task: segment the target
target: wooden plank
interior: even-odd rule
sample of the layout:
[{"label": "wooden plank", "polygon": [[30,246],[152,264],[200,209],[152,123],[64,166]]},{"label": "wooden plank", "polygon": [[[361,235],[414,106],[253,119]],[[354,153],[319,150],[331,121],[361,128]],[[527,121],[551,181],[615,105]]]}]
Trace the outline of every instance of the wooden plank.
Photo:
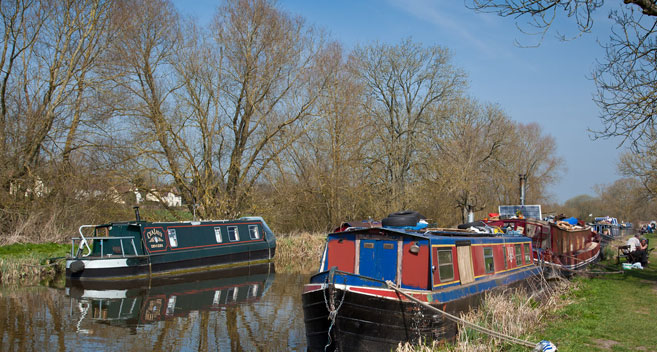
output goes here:
[{"label": "wooden plank", "polygon": [[458,246],[457,249],[457,257],[458,263],[459,273],[461,284],[466,284],[474,282],[474,272],[473,268],[472,257],[471,246]]}]

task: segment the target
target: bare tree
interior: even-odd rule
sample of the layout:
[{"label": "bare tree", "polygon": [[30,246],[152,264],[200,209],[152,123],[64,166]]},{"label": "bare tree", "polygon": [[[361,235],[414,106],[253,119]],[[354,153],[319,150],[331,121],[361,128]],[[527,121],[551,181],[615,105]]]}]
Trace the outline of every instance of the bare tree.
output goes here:
[{"label": "bare tree", "polygon": [[[581,32],[589,32],[594,23],[593,14],[604,5],[604,1],[600,0],[483,0],[467,0],[466,4],[469,8],[486,12],[492,12],[504,17],[512,17],[516,19],[528,17],[528,24],[533,27],[542,30],[543,33],[550,29],[555,22],[561,15],[573,20]],[[616,2],[620,5],[621,3],[636,6],[645,14],[649,16],[657,16],[657,4],[652,0],[619,0]]]},{"label": "bare tree", "polygon": [[[112,18],[113,23],[122,25],[120,32],[112,43],[107,59],[106,70],[115,73],[112,78],[116,85],[113,94],[120,94],[121,98],[115,100],[118,114],[124,118],[123,123],[133,125],[132,137],[141,162],[135,166],[140,170],[156,170],[166,177],[170,177],[177,186],[184,188],[188,183],[184,175],[185,169],[176,146],[183,136],[179,135],[170,106],[173,102],[173,94],[181,85],[170,78],[173,70],[174,53],[180,49],[180,26],[178,16],[173,7],[168,1],[144,1],[120,1]],[[191,197],[183,191],[183,199],[188,204],[192,204]]]},{"label": "bare tree", "polygon": [[299,136],[313,111],[315,101],[324,88],[327,77],[312,74],[316,65],[321,64],[323,41],[300,19],[291,17],[275,8],[271,2],[258,0],[229,1],[220,7],[209,33],[188,24],[184,31],[173,6],[168,2],[137,1],[124,3],[122,14],[117,20],[135,24],[126,26],[114,49],[116,66],[122,74],[116,79],[126,95],[123,113],[126,117],[135,117],[134,123],[141,129],[135,137],[140,143],[140,166],[161,175],[162,180],[169,180],[177,187],[190,210],[197,204],[200,216],[237,216],[244,211],[248,211],[251,192],[271,162]]},{"label": "bare tree", "polygon": [[547,188],[557,180],[565,168],[562,158],[556,154],[556,143],[552,136],[544,135],[540,126],[534,123],[528,124],[515,123],[506,133],[506,143],[501,152],[502,156],[494,166],[492,171],[498,179],[494,183],[496,187],[495,193],[498,198],[498,204],[518,204],[519,198],[518,174],[526,175],[527,202],[530,204],[535,203],[541,204],[547,202]]},{"label": "bare tree", "polygon": [[462,223],[466,219],[468,212],[483,210],[494,197],[490,192],[492,188],[491,178],[499,175],[492,175],[491,171],[493,163],[502,158],[501,152],[505,143],[509,143],[507,132],[511,123],[508,118],[499,107],[492,105],[483,105],[469,98],[462,98],[450,106],[449,110],[444,113],[448,116],[442,123],[442,128],[433,135],[431,141],[431,150],[425,154],[428,159],[427,168],[431,172],[424,176],[429,177],[428,181],[442,189],[453,202],[452,206],[459,209]]},{"label": "bare tree", "polygon": [[643,152],[639,153],[628,151],[621,156],[619,167],[620,172],[625,176],[636,179],[644,188],[647,195],[654,200],[657,196],[657,145],[656,138],[651,136],[652,144],[648,144]]},{"label": "bare tree", "polygon": [[597,132],[595,136],[604,137],[621,136],[624,142],[628,142],[638,153],[648,145],[654,143],[655,135],[651,132],[657,129],[655,118],[657,114],[657,61],[654,54],[657,49],[657,42],[655,38],[657,31],[657,19],[639,15],[633,11],[612,13],[611,18],[617,23],[606,47],[606,58],[600,62],[593,74],[598,89],[595,100],[602,111],[601,117],[604,128]]},{"label": "bare tree", "polygon": [[[343,221],[383,215],[376,212],[371,205],[372,193],[368,186],[369,176],[365,161],[371,146],[370,138],[373,128],[362,109],[363,87],[349,71],[344,62],[341,48],[336,44],[331,44],[323,64],[316,67],[321,71],[317,75],[327,75],[331,77],[317,102],[316,110],[318,115],[292,147],[287,150],[277,164],[280,168],[270,178],[280,177],[274,184],[278,194],[280,214],[285,223],[296,228],[302,228],[324,231],[332,229]],[[297,216],[304,213],[312,213],[314,216]]]},{"label": "bare tree", "polygon": [[222,72],[223,86],[220,105],[226,119],[226,139],[229,146],[227,158],[222,160],[222,173],[225,177],[225,187],[221,207],[225,214],[237,215],[243,210],[251,191],[264,171],[281,152],[290,146],[303,130],[308,118],[314,114],[313,107],[324,88],[331,72],[313,77],[315,65],[321,65],[324,45],[322,38],[300,18],[292,18],[274,7],[269,0],[230,0],[218,11],[213,28],[217,42],[223,50]]},{"label": "bare tree", "polygon": [[465,75],[449,63],[450,57],[448,51],[438,46],[426,48],[407,39],[396,45],[378,44],[355,49],[352,63],[355,73],[365,87],[367,100],[366,113],[370,115],[377,127],[372,138],[376,146],[376,153],[371,156],[372,167],[380,171],[379,185],[383,196],[387,201],[390,210],[398,210],[408,206],[410,200],[406,191],[412,176],[412,168],[418,160],[417,150],[421,140],[422,131],[429,126],[430,110],[449,103],[466,87]]}]

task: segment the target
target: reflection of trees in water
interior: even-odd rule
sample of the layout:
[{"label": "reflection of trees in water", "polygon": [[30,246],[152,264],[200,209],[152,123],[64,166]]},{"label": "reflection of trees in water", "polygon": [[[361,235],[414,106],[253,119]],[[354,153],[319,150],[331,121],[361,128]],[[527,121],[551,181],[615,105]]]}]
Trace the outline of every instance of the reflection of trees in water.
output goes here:
[{"label": "reflection of trees in water", "polygon": [[228,330],[228,334],[230,339],[231,351],[242,351],[242,348],[240,340],[240,336],[238,327],[237,316],[238,307],[231,307],[226,310],[226,325]]},{"label": "reflection of trees in water", "polygon": [[48,313],[52,316],[52,320],[54,332],[57,337],[57,347],[58,351],[66,351],[65,338],[65,332],[61,323],[65,320],[62,316],[62,307],[57,304],[53,295],[45,295],[45,303],[48,308]]},{"label": "reflection of trees in water", "polygon": [[208,351],[208,340],[209,328],[208,330],[209,312],[207,311],[200,311],[200,325],[199,334],[198,351]]}]

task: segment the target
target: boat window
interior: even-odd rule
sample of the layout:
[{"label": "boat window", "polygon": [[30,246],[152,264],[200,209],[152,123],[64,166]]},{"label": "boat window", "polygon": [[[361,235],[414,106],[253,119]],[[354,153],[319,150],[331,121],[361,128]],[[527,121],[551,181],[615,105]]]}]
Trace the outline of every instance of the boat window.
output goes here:
[{"label": "boat window", "polygon": [[528,243],[525,243],[524,246],[524,252],[525,264],[531,263],[531,257],[530,248]]},{"label": "boat window", "polygon": [[259,232],[258,225],[249,225],[248,230],[249,228],[249,234],[251,239],[259,239],[260,237]]},{"label": "boat window", "polygon": [[236,226],[228,226],[228,232],[229,240],[232,241],[238,241],[239,238],[238,229]]},{"label": "boat window", "polygon": [[508,263],[507,248],[506,246],[503,246],[503,253],[504,265],[504,269],[508,269]]},{"label": "boat window", "polygon": [[168,231],[169,243],[171,247],[178,247],[177,238],[176,230],[174,229],[168,229]]},{"label": "boat window", "polygon": [[445,250],[438,250],[438,256],[439,276],[440,282],[446,282],[450,281],[454,279],[454,272],[452,256],[452,249],[447,249]]},{"label": "boat window", "polygon": [[215,307],[219,306],[220,302],[221,295],[222,291],[220,290],[216,290],[214,294],[212,306]]},{"label": "boat window", "polygon": [[483,252],[484,254],[485,272],[488,273],[493,273],[494,271],[494,262],[493,251],[491,247],[485,247]]},{"label": "boat window", "polygon": [[569,248],[568,242],[569,242],[567,237],[564,235],[562,235],[562,253],[567,253],[568,251],[568,246]]},{"label": "boat window", "polygon": [[515,251],[516,265],[518,266],[522,264],[521,245],[519,244],[517,244],[513,247],[515,247]]},{"label": "boat window", "polygon": [[176,301],[177,297],[175,296],[171,296],[168,301],[167,303],[166,314],[167,316],[171,316],[175,313]]},{"label": "boat window", "polygon": [[216,240],[217,243],[221,243],[222,241],[221,227],[214,227],[214,232]]}]

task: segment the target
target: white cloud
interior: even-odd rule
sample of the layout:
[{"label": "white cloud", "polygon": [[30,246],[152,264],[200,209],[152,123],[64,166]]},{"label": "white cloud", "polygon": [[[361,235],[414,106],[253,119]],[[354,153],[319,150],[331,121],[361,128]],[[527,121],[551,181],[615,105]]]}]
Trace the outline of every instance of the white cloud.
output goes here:
[{"label": "white cloud", "polygon": [[[501,45],[492,44],[491,40],[483,39],[487,36],[477,35],[473,35],[470,29],[473,28],[479,33],[483,33],[486,31],[481,27],[492,28],[496,22],[492,20],[490,15],[475,12],[466,8],[462,2],[450,0],[446,1],[442,0],[387,0],[389,4],[419,19],[432,24],[437,27],[440,31],[456,37],[465,42],[472,47],[486,56],[495,58],[504,57],[511,57],[509,50],[500,50]],[[485,26],[476,25],[483,22]],[[454,7],[455,3],[460,7]]]}]

